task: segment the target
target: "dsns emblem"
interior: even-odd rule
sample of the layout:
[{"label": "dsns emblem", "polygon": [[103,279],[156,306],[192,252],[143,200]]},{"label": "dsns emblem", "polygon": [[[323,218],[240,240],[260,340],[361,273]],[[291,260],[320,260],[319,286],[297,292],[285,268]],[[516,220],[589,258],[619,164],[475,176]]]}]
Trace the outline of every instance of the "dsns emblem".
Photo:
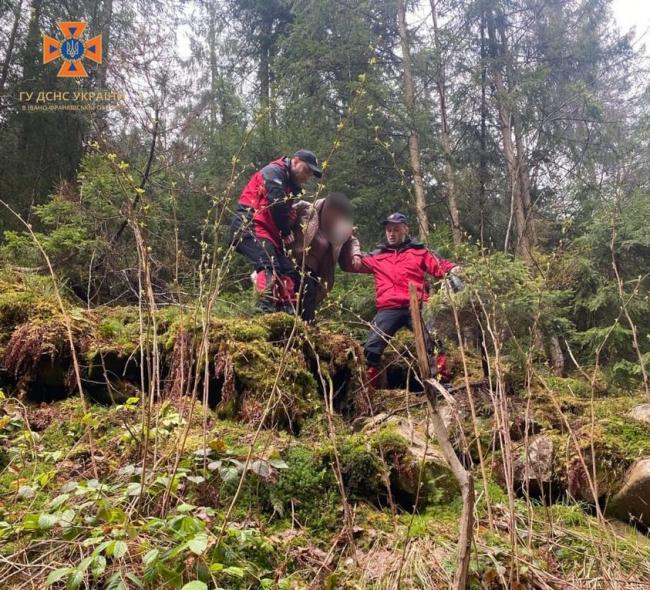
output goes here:
[{"label": "dsns emblem", "polygon": [[88,75],[82,61],[85,58],[98,63],[102,63],[102,38],[101,34],[85,41],[80,38],[86,27],[86,23],[81,21],[58,22],[58,26],[63,35],[62,41],[46,35],[43,36],[43,63],[47,64],[60,57],[64,60],[56,76],[60,77],[87,77]]}]

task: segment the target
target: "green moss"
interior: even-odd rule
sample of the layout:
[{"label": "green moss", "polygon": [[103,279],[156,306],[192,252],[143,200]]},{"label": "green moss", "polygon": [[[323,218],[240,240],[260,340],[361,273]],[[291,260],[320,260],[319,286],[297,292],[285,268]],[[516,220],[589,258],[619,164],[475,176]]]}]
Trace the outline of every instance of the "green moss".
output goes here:
[{"label": "green moss", "polygon": [[281,470],[277,484],[272,487],[269,498],[274,509],[284,515],[290,515],[292,510],[300,523],[304,526],[308,526],[314,529],[330,529],[336,525],[337,513],[338,490],[333,471],[326,461],[323,455],[309,448],[301,446],[292,446],[283,453],[283,457],[287,464],[287,469]]},{"label": "green moss", "polygon": [[[97,352],[113,352],[123,355],[130,355],[140,347],[141,337],[140,313],[136,307],[117,307],[115,308],[100,308],[94,312],[97,319],[97,326],[96,339],[89,348],[88,355],[91,359]],[[148,319],[145,314],[142,319],[144,332],[142,337],[143,341],[151,341],[151,331],[148,327]]]},{"label": "green moss", "polygon": [[397,458],[406,456],[409,451],[409,445],[407,440],[400,434],[389,428],[383,428],[376,433],[372,439],[372,444],[375,449],[383,451],[384,456]]},{"label": "green moss", "polygon": [[630,462],[641,457],[650,454],[650,426],[635,422],[627,417],[616,416],[601,420],[596,428],[595,437],[595,442],[596,446],[601,446],[606,449],[610,449],[623,457]]},{"label": "green moss", "polygon": [[412,453],[408,440],[388,426],[379,430],[372,438],[372,447],[383,459],[390,469],[390,483],[395,493],[407,503],[417,503],[419,507],[451,500],[458,492],[458,487],[445,462],[426,458],[423,463]]},{"label": "green moss", "polygon": [[267,341],[270,334],[269,330],[262,322],[255,318],[252,319],[212,319],[210,323],[209,332],[209,337],[211,342],[218,342],[222,340],[244,342]]},{"label": "green moss", "polygon": [[[595,400],[593,407],[595,418],[607,420],[613,418],[624,417],[635,407],[642,404],[647,403],[647,399],[644,395],[640,394],[639,395],[609,396]],[[629,421],[634,421],[630,417]]]},{"label": "green moss", "polygon": [[[228,408],[231,413],[234,407],[241,417],[248,421],[258,419],[262,416],[271,396],[268,423],[285,425],[295,430],[299,428],[303,419],[311,414],[321,406],[314,377],[305,365],[304,358],[300,355],[291,352],[284,354],[282,349],[264,341],[257,340],[252,342],[229,341],[226,346],[227,353],[231,358],[234,373],[236,402]],[[230,404],[229,396],[225,396],[220,406]]]},{"label": "green moss", "polygon": [[424,510],[413,514],[404,514],[400,516],[400,522],[407,527],[411,537],[415,538],[427,537],[433,534],[439,535],[441,534],[451,539],[456,538],[456,533],[462,512],[462,500],[458,498],[448,503],[427,506]]},{"label": "green moss", "polygon": [[[4,269],[0,275],[0,342],[6,342],[15,328],[26,321],[31,317],[36,316],[46,319],[61,314],[55,291],[50,278],[38,275],[14,273]],[[64,292],[63,297],[67,298]]]},{"label": "green moss", "polygon": [[283,341],[287,339],[295,328],[296,334],[301,335],[304,331],[304,324],[294,316],[284,313],[273,313],[260,316],[254,320],[259,326],[264,328],[267,332],[266,339],[273,342]]},{"label": "green moss", "polygon": [[382,474],[384,470],[380,459],[362,435],[352,435],[342,439],[339,445],[339,449],[342,473],[347,493],[353,498],[362,499],[376,500],[380,493],[385,493]]},{"label": "green moss", "polygon": [[545,380],[548,386],[552,391],[557,393],[561,396],[576,396],[580,398],[587,398],[591,396],[591,388],[588,382],[583,379],[580,379],[572,377],[560,377],[553,375],[545,376]]}]

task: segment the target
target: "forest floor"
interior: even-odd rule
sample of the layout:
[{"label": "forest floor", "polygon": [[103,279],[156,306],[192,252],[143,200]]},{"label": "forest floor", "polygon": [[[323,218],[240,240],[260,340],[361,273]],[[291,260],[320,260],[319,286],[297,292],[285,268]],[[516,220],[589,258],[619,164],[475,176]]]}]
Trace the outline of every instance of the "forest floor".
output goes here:
[{"label": "forest floor", "polygon": [[[4,391],[0,405],[0,588],[183,588],[187,590],[263,588],[446,589],[453,577],[461,504],[456,485],[429,432],[427,404],[413,389],[409,333],[401,334],[386,360],[391,388],[369,392],[362,384],[359,342],[347,335],[308,328],[286,314],[249,318],[211,318],[208,345],[200,356],[202,331],[190,327],[192,314],[169,308],[144,321],[135,308],[69,309],[66,321],[51,302],[35,305],[26,287],[0,296],[0,377]],[[645,401],[641,393],[613,394],[591,386],[582,375],[555,377],[544,371],[526,388],[512,384],[506,398],[495,399],[483,376],[478,355],[468,349],[469,397],[456,351],[450,351],[457,374],[454,393],[439,402],[458,454],[477,477],[470,588],[587,589],[650,588],[650,540],[643,530],[612,518],[609,506],[635,462],[649,455],[650,425],[626,415]],[[83,397],[75,383],[74,358],[79,366]],[[67,326],[72,327],[76,353],[70,354]]]}]

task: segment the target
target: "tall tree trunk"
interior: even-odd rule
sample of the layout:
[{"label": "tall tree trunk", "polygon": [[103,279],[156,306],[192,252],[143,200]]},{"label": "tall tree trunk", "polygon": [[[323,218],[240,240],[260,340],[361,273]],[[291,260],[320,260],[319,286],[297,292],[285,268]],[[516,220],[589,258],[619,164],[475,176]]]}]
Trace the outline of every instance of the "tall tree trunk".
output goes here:
[{"label": "tall tree trunk", "polygon": [[481,250],[484,246],[485,213],[486,197],[487,165],[487,102],[486,98],[487,76],[487,54],[485,32],[486,22],[484,6],[481,13],[481,77],[480,138],[479,173],[479,198],[480,220],[480,238]]},{"label": "tall tree trunk", "polygon": [[217,42],[216,37],[216,7],[210,6],[208,8],[209,13],[208,17],[209,21],[208,34],[209,56],[210,68],[210,126],[209,133],[211,138],[214,138],[216,127],[217,78],[218,74],[217,70],[216,47]]},{"label": "tall tree trunk", "polygon": [[502,65],[497,61],[503,61],[509,59],[503,22],[499,26],[500,40],[497,40],[497,29],[493,10],[489,7],[487,23],[490,55],[492,59],[492,80],[495,90],[500,132],[502,137],[503,151],[511,193],[511,218],[506,236],[505,250],[509,245],[510,224],[514,222],[516,233],[515,253],[528,263],[532,262],[531,248],[533,244],[527,222],[528,213],[526,204],[530,202],[526,156],[523,152],[523,143],[519,140],[515,146],[514,117],[507,102],[508,89],[506,87],[501,69]]},{"label": "tall tree trunk", "polygon": [[[99,19],[102,35],[102,63],[98,65],[96,81],[98,89],[105,89],[107,85],[107,78],[108,64],[110,57],[111,30],[113,13],[113,0],[104,0],[101,4],[101,11]],[[99,110],[95,119],[98,132],[101,135],[108,132],[108,118],[106,113]]]},{"label": "tall tree trunk", "polygon": [[408,142],[410,162],[413,171],[415,196],[415,206],[420,238],[424,241],[428,241],[429,226],[426,208],[426,197],[420,153],[419,140],[415,116],[415,95],[409,39],[406,23],[406,9],[404,0],[397,0],[398,18],[398,24],[403,60],[403,68],[404,100],[410,129]]},{"label": "tall tree trunk", "polygon": [[271,99],[271,59],[273,43],[273,17],[265,16],[262,25],[263,29],[260,36],[260,41],[259,68],[258,72],[259,82],[259,100],[261,108],[266,110],[268,115]]},{"label": "tall tree trunk", "polygon": [[527,152],[520,121],[519,116],[515,115],[514,122],[514,133],[519,165],[518,170],[521,190],[522,206],[525,218],[525,232],[528,237],[529,243],[533,246],[537,244],[537,239],[534,222],[532,215],[532,202],[530,190],[530,182]]},{"label": "tall tree trunk", "polygon": [[[509,84],[512,85],[515,78],[511,63],[512,57],[509,52],[505,27],[505,19],[501,14],[497,24],[493,8],[489,6],[487,10],[488,16],[487,22],[490,56],[492,60],[492,71],[504,153],[511,192],[511,213],[505,247],[507,251],[511,223],[514,221],[516,236],[515,253],[524,260],[529,267],[533,267],[532,249],[536,244],[536,234],[532,217],[532,204],[528,161],[520,116],[516,111],[512,112],[508,104],[508,93],[511,88],[506,87],[501,68],[505,68]],[[536,322],[532,336],[533,345],[545,352],[556,374],[562,374],[564,370],[564,358],[558,337],[553,328],[542,329]],[[544,345],[545,341],[550,343],[547,351]]]},{"label": "tall tree trunk", "polygon": [[435,48],[436,52],[436,87],[438,92],[441,123],[441,139],[445,164],[445,170],[447,183],[446,190],[447,203],[451,220],[452,236],[454,244],[459,245],[462,240],[462,234],[460,226],[460,216],[457,201],[457,195],[455,179],[455,169],[452,156],[452,145],[449,128],[446,101],[446,90],[445,85],[446,81],[444,61],[440,41],[435,0],[430,0],[432,16]]},{"label": "tall tree trunk", "polygon": [[18,28],[22,12],[22,0],[18,0],[15,10],[14,17],[14,21],[10,35],[1,73],[0,74],[0,93],[1,95],[4,91],[5,86],[9,71],[10,64],[12,60]]},{"label": "tall tree trunk", "polygon": [[37,68],[41,67],[41,57],[39,49],[39,44],[41,39],[40,26],[40,22],[43,0],[34,0],[31,4],[31,13],[28,27],[26,47],[22,54],[23,78],[31,82],[36,79],[36,72]]},{"label": "tall tree trunk", "polygon": [[113,13],[113,0],[103,0],[100,16],[100,24],[102,36],[102,63],[98,65],[97,74],[97,82],[98,88],[105,89],[107,82],[107,70],[110,57],[110,52],[111,32]]}]

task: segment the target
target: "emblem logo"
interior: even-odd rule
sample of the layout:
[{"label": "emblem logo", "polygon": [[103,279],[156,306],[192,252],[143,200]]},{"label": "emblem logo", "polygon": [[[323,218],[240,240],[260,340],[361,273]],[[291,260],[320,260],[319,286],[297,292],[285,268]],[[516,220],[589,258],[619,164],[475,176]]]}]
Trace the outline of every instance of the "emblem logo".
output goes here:
[{"label": "emblem logo", "polygon": [[59,22],[58,26],[63,35],[63,41],[46,35],[43,36],[43,63],[47,64],[61,57],[63,62],[58,72],[57,77],[87,77],[88,74],[82,62],[83,59],[88,59],[97,63],[102,63],[102,38],[101,34],[84,41],[81,36],[86,28],[86,23],[82,21],[70,21],[66,22]]}]

